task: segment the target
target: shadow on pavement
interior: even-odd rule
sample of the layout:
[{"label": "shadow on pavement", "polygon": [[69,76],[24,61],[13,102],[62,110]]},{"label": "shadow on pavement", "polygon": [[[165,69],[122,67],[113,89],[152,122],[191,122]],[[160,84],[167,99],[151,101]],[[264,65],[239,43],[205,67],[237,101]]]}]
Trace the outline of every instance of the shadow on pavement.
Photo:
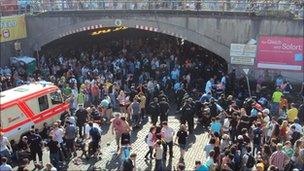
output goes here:
[{"label": "shadow on pavement", "polygon": [[88,160],[84,160],[85,165],[86,164],[89,164],[88,170],[93,171],[93,170],[97,170],[97,166],[95,166],[96,162],[97,162],[102,159],[100,158],[96,157],[98,158],[93,157]]},{"label": "shadow on pavement", "polygon": [[145,160],[145,164],[148,166],[143,170],[146,171],[151,171],[152,169],[152,160]]},{"label": "shadow on pavement", "polygon": [[188,137],[188,148],[191,148],[192,146],[196,141],[196,136],[194,134],[190,134]]},{"label": "shadow on pavement", "polygon": [[196,124],[196,126],[194,130],[194,134],[197,135],[199,135],[205,132],[204,129],[203,129],[201,124]]},{"label": "shadow on pavement", "polygon": [[108,170],[119,170],[119,169],[122,164],[121,160],[120,159],[120,155],[112,155],[112,157],[110,161],[107,161],[105,168]]}]

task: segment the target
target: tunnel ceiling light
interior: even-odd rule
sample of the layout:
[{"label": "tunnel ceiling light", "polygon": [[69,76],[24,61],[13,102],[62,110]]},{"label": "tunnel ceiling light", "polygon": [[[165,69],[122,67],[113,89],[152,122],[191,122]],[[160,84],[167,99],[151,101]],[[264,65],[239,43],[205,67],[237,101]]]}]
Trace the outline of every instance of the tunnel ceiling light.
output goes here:
[{"label": "tunnel ceiling light", "polygon": [[91,33],[91,36],[95,36],[105,34],[107,33],[121,31],[127,29],[128,27],[123,26],[121,27],[107,28],[102,29],[95,31]]}]

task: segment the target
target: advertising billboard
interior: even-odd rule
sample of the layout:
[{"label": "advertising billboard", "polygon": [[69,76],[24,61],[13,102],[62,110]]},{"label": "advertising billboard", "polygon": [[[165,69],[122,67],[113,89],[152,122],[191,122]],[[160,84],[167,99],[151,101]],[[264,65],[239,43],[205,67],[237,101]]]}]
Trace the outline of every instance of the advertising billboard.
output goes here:
[{"label": "advertising billboard", "polygon": [[0,35],[0,43],[19,39],[26,38],[27,35],[26,28],[25,16],[24,15],[20,15],[18,16],[13,16],[5,17],[1,17],[0,22],[0,26],[1,30]]},{"label": "advertising billboard", "polygon": [[304,64],[303,55],[303,46],[304,42],[303,37],[296,37],[276,36],[261,36],[259,39],[258,49],[256,62],[257,60],[257,68],[274,69],[282,70],[297,71],[303,71]]}]

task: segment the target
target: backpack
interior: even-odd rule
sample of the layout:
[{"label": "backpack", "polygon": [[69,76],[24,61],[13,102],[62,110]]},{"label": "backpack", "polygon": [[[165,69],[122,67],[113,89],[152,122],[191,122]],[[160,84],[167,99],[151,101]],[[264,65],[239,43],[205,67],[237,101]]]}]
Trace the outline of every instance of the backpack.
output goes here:
[{"label": "backpack", "polygon": [[90,130],[92,138],[96,140],[100,140],[101,139],[101,135],[98,129],[99,128],[94,127],[92,128],[90,129],[92,130]]},{"label": "backpack", "polygon": [[248,155],[248,157],[246,165],[247,168],[251,168],[254,167],[255,163],[255,159],[252,155]]}]

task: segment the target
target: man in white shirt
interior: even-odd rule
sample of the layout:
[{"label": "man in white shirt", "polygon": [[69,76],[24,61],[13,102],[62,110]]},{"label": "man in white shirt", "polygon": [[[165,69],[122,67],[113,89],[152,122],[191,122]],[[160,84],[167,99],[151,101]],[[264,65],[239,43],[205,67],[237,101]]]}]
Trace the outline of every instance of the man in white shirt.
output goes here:
[{"label": "man in white shirt", "polygon": [[11,153],[12,149],[10,142],[9,142],[7,137],[5,137],[3,132],[0,132],[0,157],[5,157],[9,158],[11,157]]},{"label": "man in white shirt", "polygon": [[262,112],[263,116],[263,122],[266,124],[270,122],[270,117],[269,116],[270,112],[269,109],[265,108]]},{"label": "man in white shirt", "polygon": [[271,121],[267,123],[265,128],[266,130],[265,129],[266,134],[266,138],[265,136],[267,142],[270,140],[271,136],[276,124],[278,124],[275,119],[275,117],[272,117]]},{"label": "man in white shirt", "polygon": [[63,142],[63,139],[64,133],[63,129],[59,127],[59,125],[56,121],[54,124],[54,129],[51,133],[54,141],[56,141],[60,144],[64,143]]},{"label": "man in white shirt", "polygon": [[[84,132],[85,138],[89,138],[89,133],[91,129],[91,128],[88,123],[85,124],[85,128]],[[97,123],[93,123],[93,127],[95,127],[100,131],[98,132],[102,133],[102,131],[100,127]]]},{"label": "man in white shirt", "polygon": [[5,157],[3,157],[1,158],[1,162],[2,164],[0,166],[0,171],[13,171],[12,167],[8,164],[7,165],[7,160],[9,160]]},{"label": "man in white shirt", "polygon": [[63,153],[62,159],[67,157],[66,152],[65,154],[65,149],[63,145],[64,130],[60,127],[60,121],[59,123],[58,121],[54,123],[54,130],[50,133],[53,138],[54,141],[57,141],[60,146],[60,148]]},{"label": "man in white shirt", "polygon": [[74,116],[70,116],[72,115],[69,113],[66,118],[65,121],[67,122],[68,121],[69,122],[75,126],[76,126],[76,120]]},{"label": "man in white shirt", "polygon": [[165,142],[164,147],[164,152],[163,157],[166,158],[167,153],[167,149],[169,145],[169,152],[170,158],[173,157],[173,139],[175,132],[173,129],[174,128],[169,127],[166,121],[165,120],[162,124],[163,127],[161,131],[162,137],[163,138]]},{"label": "man in white shirt", "polygon": [[297,117],[294,121],[294,122],[291,126],[291,127],[294,126],[295,127],[295,131],[301,134],[302,136],[303,134],[303,128],[300,123],[298,118]]},{"label": "man in white shirt", "polygon": [[163,170],[163,151],[164,151],[162,146],[161,144],[161,140],[157,140],[154,146],[155,152],[155,170]]}]

